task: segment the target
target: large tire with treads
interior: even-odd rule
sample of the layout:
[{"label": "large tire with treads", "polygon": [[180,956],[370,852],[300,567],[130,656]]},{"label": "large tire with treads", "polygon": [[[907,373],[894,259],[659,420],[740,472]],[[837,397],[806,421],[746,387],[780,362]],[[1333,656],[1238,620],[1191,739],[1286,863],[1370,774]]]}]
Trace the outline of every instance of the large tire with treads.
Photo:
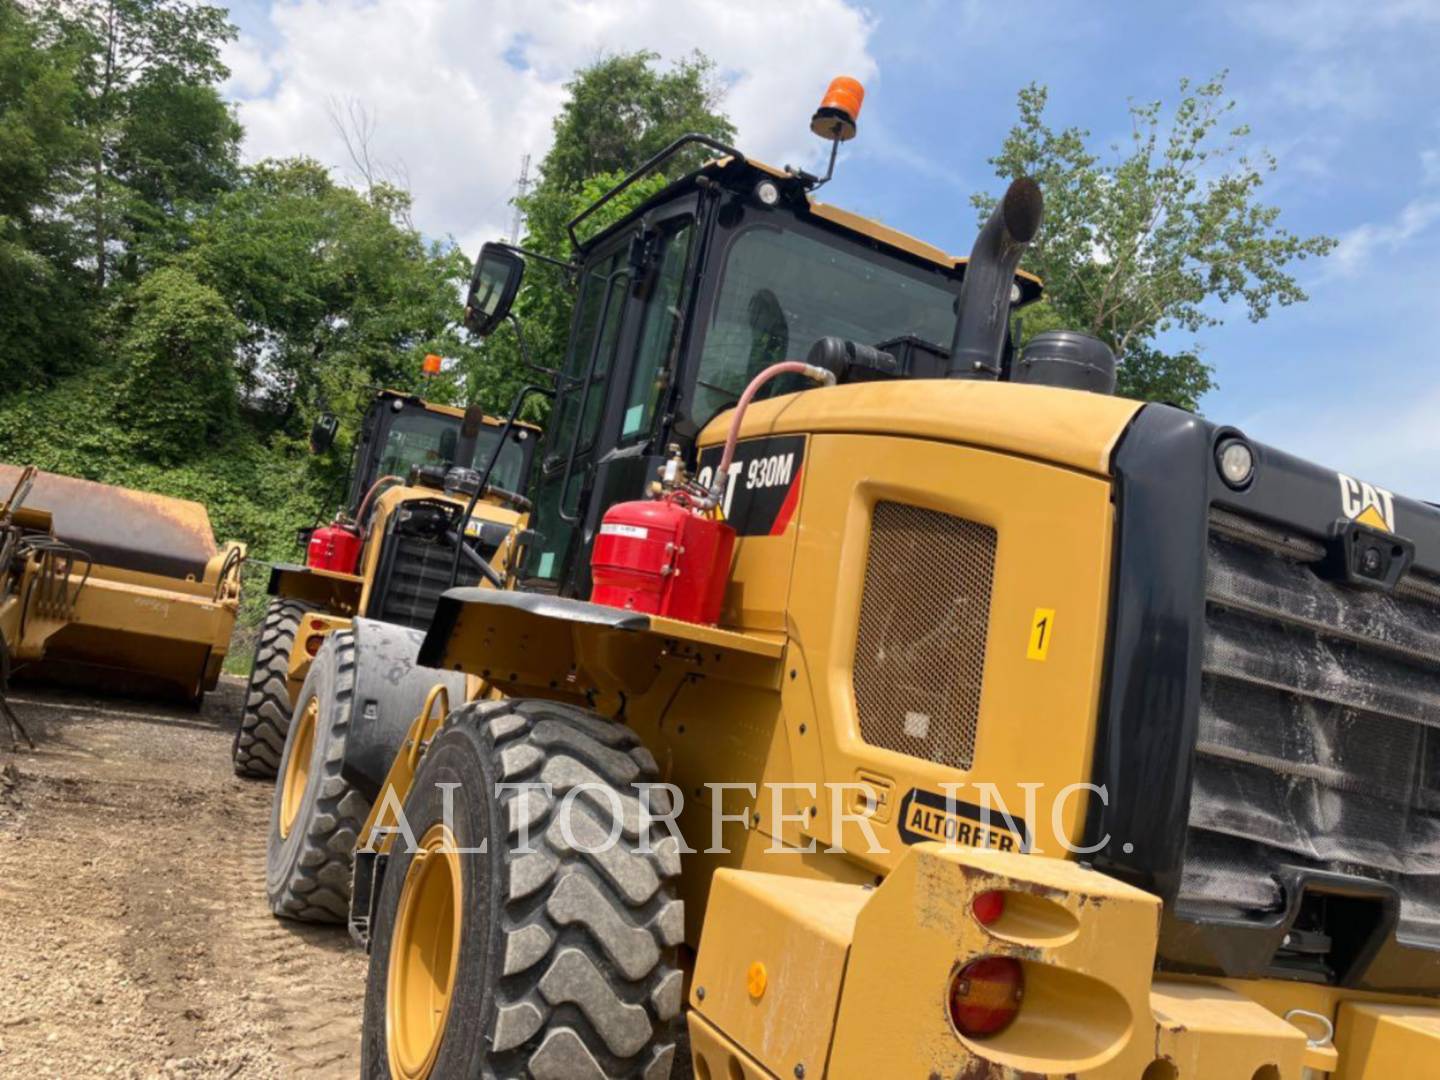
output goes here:
[{"label": "large tire with treads", "polygon": [[356,647],[353,632],[345,630],[330,633],[312,664],[297,700],[280,763],[271,810],[266,879],[267,895],[274,914],[306,922],[343,923],[347,922],[355,843],[372,804],[340,775],[353,710],[356,675]]},{"label": "large tire with treads", "polygon": [[294,599],[276,598],[270,601],[260,628],[251,674],[232,750],[233,765],[237,775],[265,779],[276,776],[292,711],[286,681],[292,647],[304,615],[314,610],[314,606]]},{"label": "large tire with treads", "polygon": [[[372,931],[362,1044],[362,1076],[427,1075],[435,1079],[528,1077],[543,1080],[667,1079],[674,1061],[683,982],[675,954],[683,936],[683,908],[674,891],[679,871],[678,843],[658,821],[641,828],[637,784],[655,781],[655,760],[628,728],[576,707],[539,700],[474,703],[456,712],[428,747],[405,805],[404,825],[425,855],[418,858],[405,833],[398,835],[381,883]],[[433,1002],[418,971],[433,979],[435,971],[449,971],[447,1007],[426,1022],[427,1009],[405,1013],[405,1001]],[[426,847],[428,838],[445,833],[447,800],[454,841],[448,859]],[[665,790],[651,789],[651,807],[657,817],[669,811]],[[405,926],[453,927],[451,934],[406,935]],[[436,866],[454,866],[438,876],[440,904],[429,903]],[[421,962],[432,939],[443,962]],[[498,787],[503,784],[549,785],[522,789]],[[619,842],[611,848],[603,843],[618,830]]]}]

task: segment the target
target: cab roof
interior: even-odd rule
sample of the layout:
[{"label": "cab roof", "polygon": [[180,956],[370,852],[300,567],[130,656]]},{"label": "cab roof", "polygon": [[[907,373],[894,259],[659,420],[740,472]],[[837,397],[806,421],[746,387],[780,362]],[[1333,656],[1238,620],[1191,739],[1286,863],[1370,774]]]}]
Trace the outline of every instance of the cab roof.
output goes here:
[{"label": "cab roof", "polygon": [[[952,255],[929,243],[876,221],[815,199],[798,177],[784,170],[753,159],[739,161],[731,156],[709,160],[693,172],[669,184],[623,218],[586,239],[580,249],[584,253],[652,209],[706,182],[717,182],[733,191],[745,191],[765,175],[777,181],[788,196],[787,207],[803,216],[818,219],[834,231],[865,238],[881,249],[928,264],[962,279],[969,258]],[[1020,306],[1040,299],[1044,285],[1037,276],[1022,270],[1016,273],[1016,283],[1021,290]]]},{"label": "cab roof", "polygon": [[[427,400],[409,392],[388,388],[378,391],[377,399],[399,399],[417,404],[429,411],[457,418],[463,418],[465,409]],[[504,427],[505,419],[485,414],[482,420],[487,426]],[[536,424],[516,419],[515,428],[522,428],[538,433],[542,430]]]}]

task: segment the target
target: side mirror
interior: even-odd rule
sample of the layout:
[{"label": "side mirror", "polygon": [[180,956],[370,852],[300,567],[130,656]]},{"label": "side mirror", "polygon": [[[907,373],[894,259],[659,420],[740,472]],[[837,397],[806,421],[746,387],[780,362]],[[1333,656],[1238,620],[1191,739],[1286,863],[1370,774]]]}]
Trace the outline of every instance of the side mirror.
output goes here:
[{"label": "side mirror", "polygon": [[317,455],[326,452],[333,444],[337,435],[339,425],[337,416],[333,413],[327,411],[318,415],[312,425],[309,436],[309,444],[311,453]]},{"label": "side mirror", "polygon": [[466,300],[463,320],[466,327],[477,336],[487,336],[508,314],[518,291],[524,271],[524,260],[516,253],[505,246],[488,242],[482,248],[473,271]]}]

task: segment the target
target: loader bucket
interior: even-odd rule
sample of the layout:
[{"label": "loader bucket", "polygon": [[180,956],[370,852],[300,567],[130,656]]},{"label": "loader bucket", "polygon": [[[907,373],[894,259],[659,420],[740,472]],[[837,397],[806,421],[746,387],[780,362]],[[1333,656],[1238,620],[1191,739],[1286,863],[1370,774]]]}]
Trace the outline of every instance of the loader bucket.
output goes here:
[{"label": "loader bucket", "polygon": [[[237,613],[242,544],[217,545],[203,504],[41,471],[26,501],[27,508],[50,513],[54,540],[67,549],[68,591],[52,589],[43,594],[46,609],[33,611],[31,637],[19,643],[31,663],[17,674],[84,682],[108,690],[176,693],[195,700],[217,683]],[[21,469],[0,463],[0,491],[15,485]],[[41,603],[39,591],[27,600],[32,608]]]}]

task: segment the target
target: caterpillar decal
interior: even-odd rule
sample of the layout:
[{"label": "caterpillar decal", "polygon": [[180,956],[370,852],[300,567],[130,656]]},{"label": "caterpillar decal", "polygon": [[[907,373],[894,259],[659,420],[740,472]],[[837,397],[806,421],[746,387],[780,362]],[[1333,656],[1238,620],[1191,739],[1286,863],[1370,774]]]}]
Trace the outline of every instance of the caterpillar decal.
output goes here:
[{"label": "caterpillar decal", "polygon": [[[787,528],[799,498],[806,440],[803,435],[744,440],[737,444],[735,455],[728,470],[729,477],[721,507],[723,514],[739,536],[780,536]],[[700,453],[698,479],[701,484],[709,486],[723,449],[713,445]]]},{"label": "caterpillar decal", "polygon": [[1395,532],[1394,496],[1391,492],[1357,480],[1344,474],[1336,473],[1340,488],[1342,513],[1347,518],[1386,532]]}]

